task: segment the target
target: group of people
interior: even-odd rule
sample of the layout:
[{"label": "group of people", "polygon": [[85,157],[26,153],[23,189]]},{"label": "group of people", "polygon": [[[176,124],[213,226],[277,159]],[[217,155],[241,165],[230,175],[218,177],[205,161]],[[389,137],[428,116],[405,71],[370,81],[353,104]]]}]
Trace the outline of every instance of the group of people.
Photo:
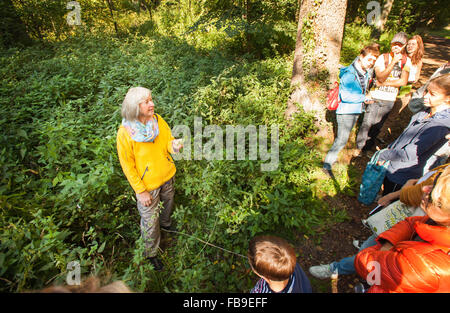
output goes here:
[{"label": "group of people", "polygon": [[[336,117],[338,128],[335,140],[324,161],[323,168],[327,174],[332,175],[332,166],[337,160],[339,153],[347,143],[351,131],[356,124],[361,114],[365,113],[356,138],[356,151],[353,155],[357,156],[364,152],[370,151],[376,144],[377,137],[389,114],[393,108],[400,89],[410,91],[411,85],[419,80],[422,67],[422,58],[424,54],[424,47],[422,39],[418,34],[409,39],[405,33],[400,32],[393,37],[390,51],[380,55],[380,46],[374,43],[362,49],[359,55],[352,64],[340,70],[339,95],[341,102],[336,111]],[[411,97],[410,92],[405,97]]]},{"label": "group of people", "polygon": [[[357,254],[331,263],[309,267],[309,271],[312,276],[322,279],[331,278],[334,272],[341,275],[357,273],[365,281],[371,274],[380,276],[377,284],[370,285],[369,292],[450,292],[450,165],[447,161],[449,156],[450,124],[450,65],[447,63],[437,69],[428,82],[413,93],[408,87],[404,102],[414,114],[402,134],[384,149],[379,152],[378,159],[379,166],[389,161],[384,179],[382,196],[378,200],[378,204],[385,207],[397,199],[414,210],[411,217],[406,218],[380,234],[373,233],[360,247]],[[362,112],[364,116],[356,140],[356,151],[355,156],[374,147],[382,126],[391,111],[398,96],[400,87],[417,82],[421,71],[424,51],[422,39],[417,35],[408,39],[406,33],[398,33],[392,39],[390,52],[380,55],[379,46],[374,43],[364,48],[357,59],[349,66],[341,69],[339,91],[341,102],[336,114],[338,129],[337,137],[325,159],[323,169],[328,175],[332,175],[332,164],[336,162],[339,151],[346,145],[351,130]],[[371,91],[367,86],[372,78],[375,86]]]},{"label": "group of people", "polygon": [[[333,263],[310,268],[310,274],[319,278],[331,277],[333,272],[344,274],[358,272],[363,278],[367,277],[367,264],[376,259],[382,266],[381,286],[371,287],[370,291],[405,291],[410,292],[433,291],[450,291],[450,205],[448,199],[450,195],[450,167],[443,167],[424,184],[414,185],[421,176],[437,165],[442,165],[448,157],[448,149],[440,154],[436,153],[448,144],[450,129],[450,76],[446,70],[450,67],[446,64],[421,88],[412,95],[407,88],[408,106],[415,114],[403,133],[380,154],[379,162],[390,161],[383,187],[383,197],[379,201],[385,203],[403,197],[403,192],[414,186],[416,196],[415,205],[423,210],[423,216],[409,218],[379,236],[372,236],[365,241],[357,255]],[[145,255],[156,270],[163,270],[163,265],[157,256],[161,229],[171,231],[177,230],[171,218],[174,204],[174,180],[176,169],[171,154],[179,152],[183,145],[182,141],[173,137],[169,127],[162,117],[154,112],[154,104],[150,90],[142,87],[134,87],[129,89],[122,104],[122,123],[117,134],[117,147],[120,163],[127,179],[136,194],[137,206],[141,218],[140,227],[145,246]],[[401,87],[419,81],[424,50],[421,36],[414,36],[409,39],[405,33],[399,33],[394,36],[389,53],[381,54],[379,44],[372,44],[362,49],[359,55],[352,64],[340,70],[339,96],[342,101],[336,111],[338,130],[336,140],[325,158],[323,169],[330,174],[340,150],[346,145],[351,131],[362,113],[364,117],[357,138],[357,154],[372,148],[383,124],[393,107]],[[293,247],[284,239],[272,236],[258,236],[249,241],[248,259],[254,273],[261,278],[251,292],[313,292],[307,276],[298,263]],[[415,280],[424,279],[426,275],[427,283],[416,289]]]}]

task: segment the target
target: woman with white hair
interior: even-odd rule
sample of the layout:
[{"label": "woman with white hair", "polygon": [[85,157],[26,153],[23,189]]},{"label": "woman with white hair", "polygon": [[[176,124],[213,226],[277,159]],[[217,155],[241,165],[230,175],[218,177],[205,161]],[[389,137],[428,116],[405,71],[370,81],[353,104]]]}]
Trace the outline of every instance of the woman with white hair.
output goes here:
[{"label": "woman with white hair", "polygon": [[[117,134],[117,147],[119,159],[124,173],[131,186],[136,193],[138,211],[141,217],[140,228],[145,244],[145,255],[157,271],[163,268],[161,261],[156,256],[160,241],[160,227],[165,230],[173,230],[174,226],[171,220],[171,215],[174,203],[174,178],[176,167],[170,154],[177,153],[183,146],[180,138],[175,140],[168,125],[160,115],[154,113],[154,104],[150,90],[142,87],[134,87],[129,89],[122,104],[122,123]],[[158,206],[160,201],[164,202],[162,209]]]}]

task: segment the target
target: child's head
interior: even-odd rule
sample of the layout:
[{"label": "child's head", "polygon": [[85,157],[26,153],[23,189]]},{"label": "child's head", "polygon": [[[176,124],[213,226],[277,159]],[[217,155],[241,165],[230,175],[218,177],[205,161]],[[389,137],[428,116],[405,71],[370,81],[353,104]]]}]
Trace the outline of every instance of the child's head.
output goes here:
[{"label": "child's head", "polygon": [[281,238],[273,236],[257,236],[250,240],[248,251],[248,260],[254,272],[260,276],[275,281],[283,281],[289,278],[294,271],[296,264],[296,256],[293,247],[285,240]]}]

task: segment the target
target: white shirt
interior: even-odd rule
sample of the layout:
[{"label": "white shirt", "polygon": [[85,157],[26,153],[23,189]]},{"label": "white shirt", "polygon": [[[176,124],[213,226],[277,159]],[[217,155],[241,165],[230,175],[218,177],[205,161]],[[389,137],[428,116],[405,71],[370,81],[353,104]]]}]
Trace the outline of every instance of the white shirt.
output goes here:
[{"label": "white shirt", "polygon": [[[378,100],[391,101],[395,101],[398,94],[399,88],[397,87],[385,86],[375,87],[375,90],[371,92],[372,98]],[[386,82],[396,80],[400,78],[402,73],[401,64],[401,60],[396,64],[395,64],[393,69],[386,80]],[[375,63],[374,67],[381,71],[385,71],[385,62],[383,54],[378,57]],[[403,68],[406,71],[411,72],[412,65],[411,61],[409,57],[407,57],[407,60]],[[389,53],[389,65],[392,61],[392,57]]]},{"label": "white shirt", "polygon": [[408,81],[409,83],[413,83],[415,82],[418,69],[418,66],[419,64],[415,65],[412,65],[410,69]]}]

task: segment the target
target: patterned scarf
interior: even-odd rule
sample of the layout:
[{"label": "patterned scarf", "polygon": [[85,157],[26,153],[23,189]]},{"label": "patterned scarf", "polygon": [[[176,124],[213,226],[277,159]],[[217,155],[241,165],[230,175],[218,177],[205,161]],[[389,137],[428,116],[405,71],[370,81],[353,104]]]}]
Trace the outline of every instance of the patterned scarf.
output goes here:
[{"label": "patterned scarf", "polygon": [[132,139],[137,142],[153,142],[159,134],[159,128],[156,116],[145,124],[138,121],[128,121],[124,119],[122,120],[122,124]]},{"label": "patterned scarf", "polygon": [[361,87],[365,95],[366,91],[366,79],[365,74],[361,67],[355,61],[353,64],[353,65],[356,70],[357,76],[359,80]]}]

